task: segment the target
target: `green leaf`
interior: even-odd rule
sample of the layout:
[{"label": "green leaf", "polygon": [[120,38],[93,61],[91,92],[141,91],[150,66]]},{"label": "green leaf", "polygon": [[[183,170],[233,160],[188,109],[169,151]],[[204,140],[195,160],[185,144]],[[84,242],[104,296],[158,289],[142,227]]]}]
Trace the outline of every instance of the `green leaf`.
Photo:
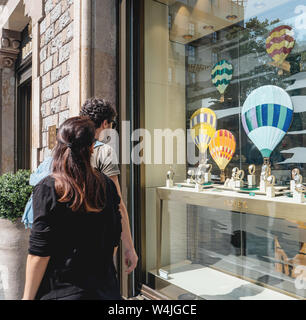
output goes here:
[{"label": "green leaf", "polygon": [[31,172],[27,170],[20,170],[15,173],[7,173],[0,176],[0,218],[8,219],[13,222],[22,216],[27,202],[32,192],[33,187],[29,185],[29,181]]}]

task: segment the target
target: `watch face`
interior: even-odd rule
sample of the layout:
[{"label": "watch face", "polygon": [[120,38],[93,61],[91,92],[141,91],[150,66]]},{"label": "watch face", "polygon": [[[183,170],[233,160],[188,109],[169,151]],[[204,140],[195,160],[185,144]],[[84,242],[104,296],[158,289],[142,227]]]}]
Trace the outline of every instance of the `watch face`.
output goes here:
[{"label": "watch face", "polygon": [[171,181],[174,177],[174,172],[170,170],[167,172],[167,179],[171,179]]},{"label": "watch face", "polygon": [[210,164],[206,164],[205,166],[206,172],[210,173],[212,169],[212,165]]},{"label": "watch face", "polygon": [[276,184],[275,183],[275,177],[273,176],[269,176],[267,179],[268,183],[272,185]]},{"label": "watch face", "polygon": [[302,176],[298,174],[294,176],[294,180],[297,184],[301,184],[302,182]]},{"label": "watch face", "polygon": [[199,184],[203,184],[205,181],[205,168],[201,167],[202,168],[199,168],[196,174],[195,179],[196,177],[196,182]]},{"label": "watch face", "polygon": [[249,169],[249,174],[252,175],[256,174],[255,173],[256,168],[254,164],[253,164],[249,166],[248,171]]},{"label": "watch face", "polygon": [[194,170],[188,170],[187,174],[188,176],[188,178],[193,178],[194,176]]},{"label": "watch face", "polygon": [[235,178],[239,170],[239,168],[235,167],[234,169],[233,167],[232,174],[232,178]]},{"label": "watch face", "polygon": [[300,172],[298,168],[296,168],[292,170],[292,179],[295,179],[296,176],[300,174]]},{"label": "watch face", "polygon": [[263,176],[267,175],[268,171],[268,166],[267,165],[263,165],[261,175]]}]

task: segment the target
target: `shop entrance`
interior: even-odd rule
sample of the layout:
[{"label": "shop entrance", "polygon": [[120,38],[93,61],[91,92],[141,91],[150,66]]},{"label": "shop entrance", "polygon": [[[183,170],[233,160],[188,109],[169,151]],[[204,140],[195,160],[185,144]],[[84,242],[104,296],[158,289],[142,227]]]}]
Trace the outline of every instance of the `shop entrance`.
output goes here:
[{"label": "shop entrance", "polygon": [[15,147],[16,145],[15,154],[15,166],[16,170],[23,169],[31,170],[31,121],[32,81],[32,34],[31,25],[29,24],[22,32],[21,50],[16,65],[16,82],[17,96],[15,124]]}]

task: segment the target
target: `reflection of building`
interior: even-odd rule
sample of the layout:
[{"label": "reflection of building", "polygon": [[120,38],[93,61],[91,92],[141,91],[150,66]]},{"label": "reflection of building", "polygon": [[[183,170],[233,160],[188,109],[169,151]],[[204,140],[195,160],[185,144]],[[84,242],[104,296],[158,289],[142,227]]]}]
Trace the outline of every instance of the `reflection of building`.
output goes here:
[{"label": "reflection of building", "polygon": [[231,25],[233,21],[238,22],[244,20],[244,14],[243,3],[246,1],[239,1],[221,0],[219,1],[187,1],[183,4],[179,1],[165,1],[169,6],[169,12],[172,22],[170,32],[170,40],[173,41],[185,44],[225,28]]}]

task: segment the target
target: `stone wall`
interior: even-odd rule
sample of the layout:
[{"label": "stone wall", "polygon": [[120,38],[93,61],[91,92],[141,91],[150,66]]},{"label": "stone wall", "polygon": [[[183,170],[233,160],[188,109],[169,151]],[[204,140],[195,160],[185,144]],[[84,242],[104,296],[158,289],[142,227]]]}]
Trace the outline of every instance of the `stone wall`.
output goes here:
[{"label": "stone wall", "polygon": [[74,0],[45,0],[45,17],[40,24],[40,58],[41,94],[42,137],[42,150],[40,154],[40,162],[52,152],[48,148],[48,130],[49,126],[56,125],[58,128],[69,116],[69,95],[71,78],[70,73],[71,61],[70,56],[72,51],[73,39],[74,5]]},{"label": "stone wall", "polygon": [[0,138],[1,147],[0,168],[0,173],[10,172],[14,171],[14,119],[15,89],[15,76],[14,71],[10,68],[4,68],[0,70],[1,80],[1,106],[0,110],[1,114],[1,122],[0,129],[1,127]]}]

